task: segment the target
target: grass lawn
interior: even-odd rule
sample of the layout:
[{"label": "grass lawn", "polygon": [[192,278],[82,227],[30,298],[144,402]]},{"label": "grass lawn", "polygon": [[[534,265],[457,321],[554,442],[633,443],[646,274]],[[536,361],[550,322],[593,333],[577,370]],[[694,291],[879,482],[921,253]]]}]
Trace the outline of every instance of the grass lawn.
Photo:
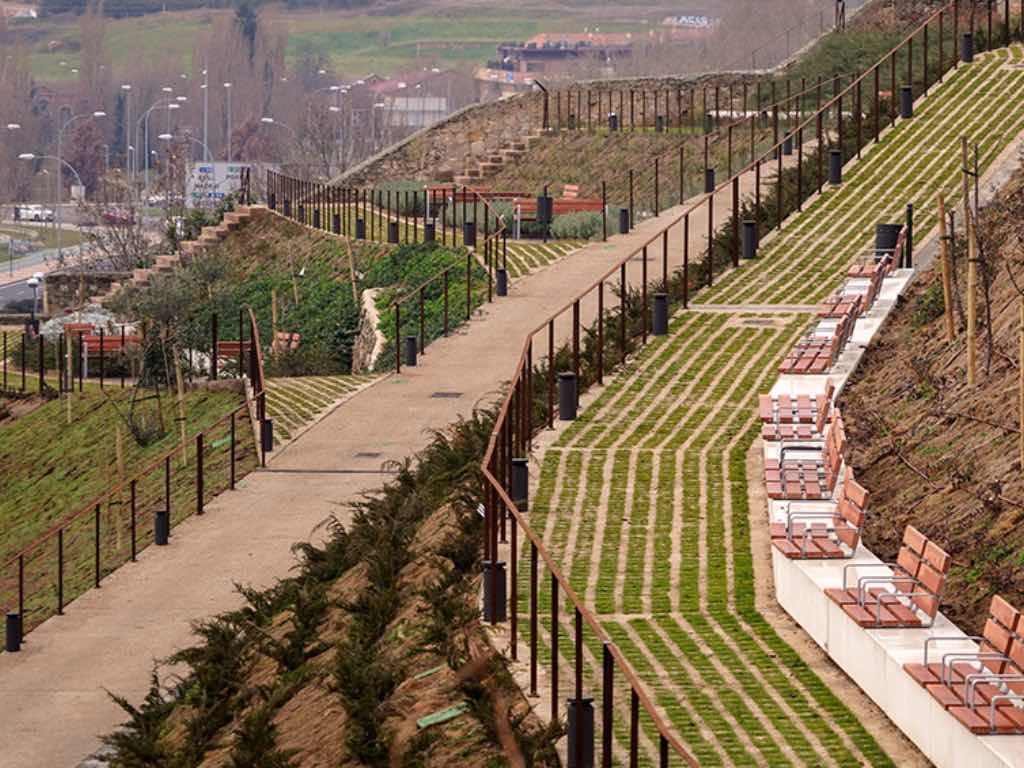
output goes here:
[{"label": "grass lawn", "polygon": [[[56,248],[57,244],[57,234],[54,228],[47,226],[25,226],[5,224],[0,227],[0,262],[6,261],[9,257],[7,238],[33,241],[36,250]],[[71,230],[63,230],[61,234],[61,243],[65,248],[80,244],[85,238],[79,231]],[[15,260],[29,254],[24,253],[14,253]]]}]

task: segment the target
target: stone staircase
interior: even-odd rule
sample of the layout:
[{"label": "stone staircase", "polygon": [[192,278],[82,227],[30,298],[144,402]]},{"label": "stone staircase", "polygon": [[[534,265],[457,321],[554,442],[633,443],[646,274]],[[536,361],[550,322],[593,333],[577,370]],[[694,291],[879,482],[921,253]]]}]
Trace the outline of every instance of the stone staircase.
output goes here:
[{"label": "stone staircase", "polygon": [[461,174],[455,175],[454,182],[460,185],[472,185],[496,174],[508,164],[517,162],[529,149],[536,142],[542,138],[543,132],[539,129],[527,135],[505,143],[494,152],[479,159],[471,158],[472,165],[468,166]]},{"label": "stone staircase", "polygon": [[233,211],[225,214],[220,224],[203,228],[197,240],[181,242],[179,253],[158,255],[151,267],[133,270],[132,277],[129,283],[113,282],[106,293],[91,297],[90,302],[101,305],[114,296],[127,284],[141,286],[148,285],[151,276],[173,272],[179,265],[186,265],[199,255],[223,241],[230,233],[239,229],[248,221],[269,215],[269,208],[260,204],[250,206],[240,206]]}]

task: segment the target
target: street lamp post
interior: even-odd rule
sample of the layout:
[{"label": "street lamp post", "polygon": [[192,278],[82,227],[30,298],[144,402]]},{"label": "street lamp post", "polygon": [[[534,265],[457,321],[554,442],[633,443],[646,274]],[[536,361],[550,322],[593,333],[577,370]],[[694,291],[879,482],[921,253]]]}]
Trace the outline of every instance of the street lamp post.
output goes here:
[{"label": "street lamp post", "polygon": [[232,162],[232,124],[231,97],[232,82],[224,82],[223,86],[226,92],[227,110],[227,163]]},{"label": "street lamp post", "polygon": [[37,272],[30,278],[26,282],[29,287],[31,287],[33,294],[33,300],[31,310],[31,317],[30,324],[34,334],[38,336],[39,326],[36,316],[37,301],[38,295],[38,288],[43,277],[42,273]]},{"label": "street lamp post", "polygon": [[131,143],[130,128],[132,120],[131,107],[131,94],[132,86],[129,84],[122,84],[120,88],[124,94],[125,104],[125,109],[124,144],[125,148],[124,167],[126,173],[131,174],[132,171],[129,160],[129,151]]},{"label": "street lamp post", "polygon": [[[57,182],[56,219],[58,261],[62,262],[61,225],[62,168],[63,164],[62,157],[62,140],[63,132],[75,121],[82,118],[97,119],[106,117],[106,113],[102,111],[95,111],[91,113],[83,113],[70,117],[62,126],[58,132],[57,143]],[[78,186],[83,186],[80,177]]]},{"label": "street lamp post", "polygon": [[209,84],[208,69],[204,68],[202,72],[205,81],[201,87],[203,91],[203,137],[202,141],[204,150],[204,154],[203,158],[204,162],[209,162],[210,158],[208,150],[208,108]]},{"label": "street lamp post", "polygon": [[294,138],[296,145],[300,143],[297,133],[288,125],[285,123],[277,120],[270,116],[265,116],[261,118],[261,123],[269,125],[279,126],[287,130]]},{"label": "street lamp post", "polygon": [[144,142],[141,148],[143,153],[144,167],[144,187],[148,190],[149,182],[150,152],[149,147],[149,117],[153,110],[159,107],[166,107],[168,111],[180,108],[180,104],[173,100],[168,98],[157,100],[139,119],[136,130],[137,134],[140,127],[144,127]]}]

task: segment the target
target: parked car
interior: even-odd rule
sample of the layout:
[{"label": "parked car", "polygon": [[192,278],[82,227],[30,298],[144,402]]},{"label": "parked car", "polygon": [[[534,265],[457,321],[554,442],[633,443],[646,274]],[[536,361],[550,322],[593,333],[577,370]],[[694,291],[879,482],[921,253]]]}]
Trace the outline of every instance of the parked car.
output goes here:
[{"label": "parked car", "polygon": [[127,226],[135,223],[134,212],[118,209],[108,209],[102,213],[102,218],[105,224],[116,226]]},{"label": "parked car", "polygon": [[39,205],[27,205],[19,207],[19,217],[21,221],[51,222],[55,220],[55,216],[54,211]]}]

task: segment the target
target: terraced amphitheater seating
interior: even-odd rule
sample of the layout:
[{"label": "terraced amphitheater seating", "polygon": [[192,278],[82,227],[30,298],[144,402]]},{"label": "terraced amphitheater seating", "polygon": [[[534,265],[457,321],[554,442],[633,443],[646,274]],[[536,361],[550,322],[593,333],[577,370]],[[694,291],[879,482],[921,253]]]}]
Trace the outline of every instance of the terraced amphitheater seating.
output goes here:
[{"label": "terraced amphitheater seating", "polygon": [[[826,595],[860,626],[867,628],[906,628],[931,626],[937,612],[941,595],[951,563],[951,557],[937,545],[912,526],[907,526],[896,563],[851,564],[844,567],[842,588],[825,589]],[[852,572],[868,568],[889,570],[887,574],[857,575],[856,587],[850,585],[849,578]]]},{"label": "terraced amphitheater seating", "polygon": [[830,378],[826,383],[825,392],[816,396],[783,394],[773,397],[769,394],[761,394],[759,400],[759,411],[762,424],[762,439],[769,441],[809,441],[822,439],[830,412],[834,386]]},{"label": "terraced amphitheater seating", "polygon": [[852,468],[847,466],[838,499],[834,506],[829,502],[827,508],[814,510],[794,511],[791,504],[786,507],[786,521],[770,524],[772,545],[789,559],[826,559],[849,558],[855,554],[858,547],[867,509],[869,494],[854,478]]},{"label": "terraced amphitheater seating", "polygon": [[978,643],[977,653],[959,651],[941,654],[940,661],[929,661],[930,645],[937,646],[945,641],[963,643],[964,637],[930,637],[925,640],[923,662],[904,664],[904,670],[956,719],[975,734],[1024,734],[1024,622],[1019,611],[998,595],[993,597],[982,635],[968,638]]},{"label": "terraced amphitheater seating", "polygon": [[[782,446],[778,459],[765,459],[765,479],[768,497],[772,499],[793,500],[814,500],[831,499],[842,467],[847,447],[846,437],[841,415],[838,409],[834,409],[823,445],[819,448],[815,446]],[[804,454],[803,458],[786,458],[795,454]]]}]

